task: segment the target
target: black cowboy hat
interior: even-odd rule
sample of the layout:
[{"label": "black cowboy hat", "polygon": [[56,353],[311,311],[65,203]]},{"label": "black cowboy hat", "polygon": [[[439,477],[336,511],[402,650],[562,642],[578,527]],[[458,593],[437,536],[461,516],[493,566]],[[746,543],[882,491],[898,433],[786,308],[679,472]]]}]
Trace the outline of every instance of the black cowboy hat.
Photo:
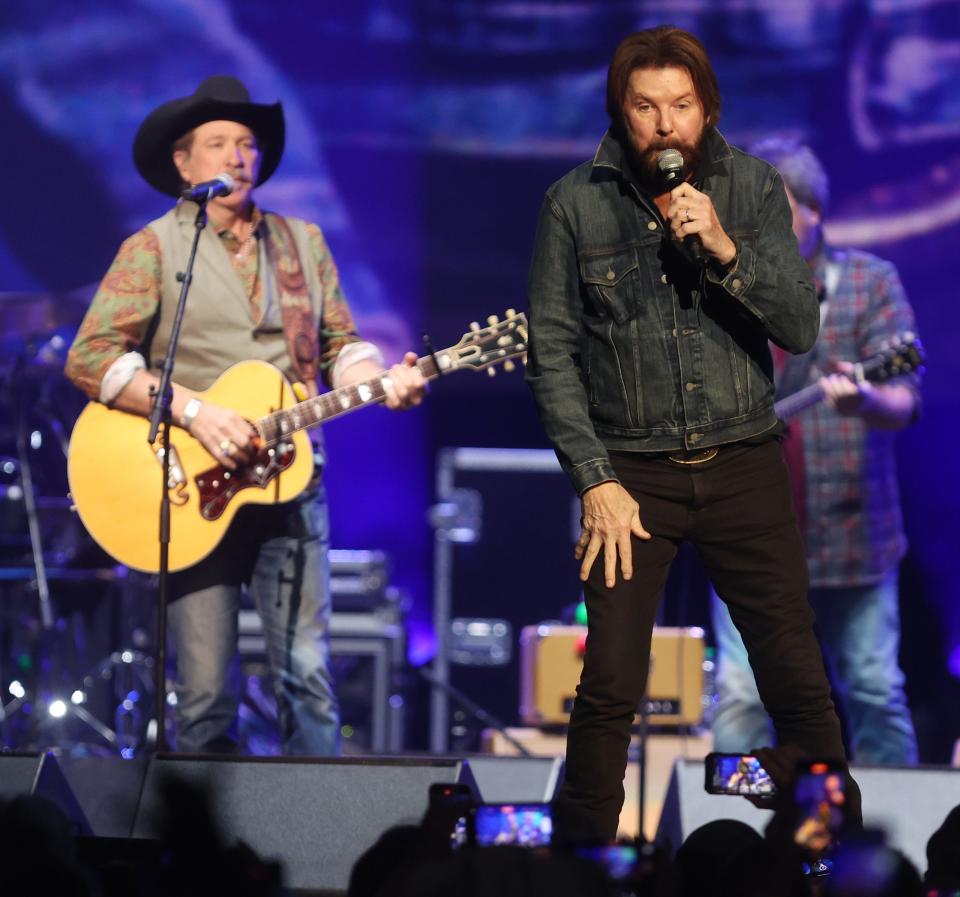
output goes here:
[{"label": "black cowboy hat", "polygon": [[285,122],[281,103],[257,104],[251,102],[249,92],[242,82],[231,76],[218,75],[206,78],[192,95],[166,102],[150,113],[140,126],[134,140],[133,159],[138,171],[149,184],[165,194],[179,198],[183,182],[172,160],[172,147],[177,140],[192,129],[208,121],[226,120],[238,122],[249,127],[255,134],[261,155],[260,169],[257,184],[265,182],[273,173],[279,164],[284,148]]}]

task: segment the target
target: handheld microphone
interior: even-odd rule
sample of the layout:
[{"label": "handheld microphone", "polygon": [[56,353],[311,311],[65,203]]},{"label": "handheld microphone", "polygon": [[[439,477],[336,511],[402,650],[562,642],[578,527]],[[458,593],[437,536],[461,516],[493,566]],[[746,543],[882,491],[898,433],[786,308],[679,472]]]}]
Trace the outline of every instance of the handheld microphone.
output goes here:
[{"label": "handheld microphone", "polygon": [[663,185],[670,191],[684,182],[684,160],[680,151],[674,148],[668,148],[660,152],[657,157],[657,168],[660,174]]},{"label": "handheld microphone", "polygon": [[193,186],[187,187],[181,192],[181,198],[203,204],[215,197],[228,195],[234,190],[234,180],[229,174],[222,172],[211,180]]},{"label": "handheld microphone", "polygon": [[[657,157],[657,168],[660,174],[663,186],[669,191],[680,185],[684,180],[684,160],[680,151],[674,148],[669,148],[660,152]],[[699,263],[706,263],[702,242],[698,234],[689,234],[683,240],[684,246],[692,257]]]}]

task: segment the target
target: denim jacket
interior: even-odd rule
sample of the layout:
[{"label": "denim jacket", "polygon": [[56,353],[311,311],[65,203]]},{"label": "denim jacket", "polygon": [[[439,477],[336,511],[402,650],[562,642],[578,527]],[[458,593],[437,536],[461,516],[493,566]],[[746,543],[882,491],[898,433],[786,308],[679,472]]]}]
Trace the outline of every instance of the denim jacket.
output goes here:
[{"label": "denim jacket", "polygon": [[710,130],[705,160],[694,185],[710,196],[720,222],[737,247],[736,261],[726,272],[698,264],[674,242],[652,199],[641,192],[623,167],[623,147],[608,131],[591,162],[583,163],[549,188],[541,209],[529,279],[530,336],[527,375],[545,430],[578,492],[616,477],[607,450],[660,452],[711,447],[752,437],[775,426],[773,368],[767,339],[794,353],[808,352],[816,340],[820,315],[811,272],[798,251],[790,210],[780,176],[771,165],[730,147],[718,131]]}]

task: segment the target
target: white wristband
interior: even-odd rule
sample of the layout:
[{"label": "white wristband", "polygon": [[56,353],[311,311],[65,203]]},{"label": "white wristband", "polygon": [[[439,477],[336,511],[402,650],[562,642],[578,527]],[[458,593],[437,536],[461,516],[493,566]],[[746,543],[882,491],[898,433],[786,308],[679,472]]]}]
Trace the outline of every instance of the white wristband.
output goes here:
[{"label": "white wristband", "polygon": [[179,426],[189,432],[190,428],[202,405],[202,401],[193,396],[186,404],[179,421]]}]

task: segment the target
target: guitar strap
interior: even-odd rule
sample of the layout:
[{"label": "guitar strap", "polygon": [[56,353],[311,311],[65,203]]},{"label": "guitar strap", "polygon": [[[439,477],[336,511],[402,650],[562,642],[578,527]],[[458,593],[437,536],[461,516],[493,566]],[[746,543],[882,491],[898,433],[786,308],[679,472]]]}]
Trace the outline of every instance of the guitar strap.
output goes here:
[{"label": "guitar strap", "polygon": [[267,212],[264,216],[266,224],[264,240],[268,259],[272,270],[282,317],[282,324],[289,355],[298,379],[304,383],[311,397],[317,394],[318,347],[317,326],[313,305],[295,239],[288,223],[282,216]]}]

